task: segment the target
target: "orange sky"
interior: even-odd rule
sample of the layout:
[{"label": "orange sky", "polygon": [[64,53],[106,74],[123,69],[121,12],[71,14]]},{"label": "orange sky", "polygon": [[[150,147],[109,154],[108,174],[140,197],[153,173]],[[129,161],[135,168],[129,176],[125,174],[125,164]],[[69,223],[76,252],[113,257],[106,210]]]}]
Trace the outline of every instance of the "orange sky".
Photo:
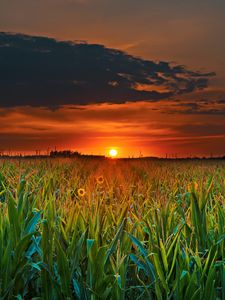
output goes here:
[{"label": "orange sky", "polygon": [[[179,156],[194,155],[224,155],[225,151],[225,30],[225,2],[217,0],[182,1],[174,0],[169,1],[129,0],[42,0],[36,1],[23,0],[19,1],[3,1],[0,12],[0,27],[1,31],[47,36],[63,40],[84,40],[90,43],[102,44],[107,47],[119,49],[146,60],[167,61],[186,66],[190,69],[205,72],[215,72],[216,76],[210,77],[208,86],[204,89],[196,90],[187,94],[177,94],[171,98],[151,102],[143,100],[129,102],[127,98],[119,104],[115,102],[97,104],[89,102],[87,106],[75,102],[52,109],[41,104],[37,105],[2,105],[0,100],[0,151],[33,152],[38,149],[45,152],[49,149],[71,149],[80,151],[84,153],[105,154],[110,147],[117,147],[121,156],[139,156],[140,152],[144,155],[157,155],[162,156],[175,154]],[[139,91],[153,91],[166,92],[168,87],[160,85],[138,84],[134,87]]]},{"label": "orange sky", "polygon": [[[144,155],[158,155],[162,156],[176,154],[179,156],[184,156],[192,154],[205,155],[216,154],[223,155],[225,143],[225,136],[224,132],[225,122],[224,116],[219,114],[212,116],[204,113],[196,114],[181,113],[186,110],[182,101],[182,106],[175,101],[171,106],[171,101],[164,101],[159,110],[157,103],[150,103],[142,102],[138,103],[116,104],[106,104],[83,106],[78,106],[63,107],[55,111],[44,108],[13,108],[5,110],[0,110],[1,120],[4,125],[1,130],[1,150],[32,151],[36,149],[41,150],[45,154],[47,149],[54,149],[55,145],[58,149],[71,149],[80,151],[84,153],[106,154],[109,148],[114,147],[118,148],[119,156],[139,156],[140,152]],[[202,104],[202,111],[211,109],[206,105]],[[224,110],[225,105],[221,104],[219,109]]]}]

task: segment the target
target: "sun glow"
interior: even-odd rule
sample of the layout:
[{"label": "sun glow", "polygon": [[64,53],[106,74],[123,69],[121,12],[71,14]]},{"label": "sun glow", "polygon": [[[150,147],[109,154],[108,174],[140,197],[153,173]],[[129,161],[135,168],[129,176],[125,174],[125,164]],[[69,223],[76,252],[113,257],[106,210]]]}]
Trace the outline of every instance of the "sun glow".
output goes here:
[{"label": "sun glow", "polygon": [[109,156],[113,158],[117,156],[118,155],[118,151],[115,149],[110,149],[109,152]]}]

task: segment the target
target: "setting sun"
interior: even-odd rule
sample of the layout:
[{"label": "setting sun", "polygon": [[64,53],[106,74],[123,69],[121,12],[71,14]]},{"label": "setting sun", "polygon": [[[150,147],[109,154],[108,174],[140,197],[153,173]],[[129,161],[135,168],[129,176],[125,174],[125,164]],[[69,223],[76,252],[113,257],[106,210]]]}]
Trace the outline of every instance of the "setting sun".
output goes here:
[{"label": "setting sun", "polygon": [[115,149],[110,149],[109,154],[111,157],[116,157],[118,155],[118,151]]}]

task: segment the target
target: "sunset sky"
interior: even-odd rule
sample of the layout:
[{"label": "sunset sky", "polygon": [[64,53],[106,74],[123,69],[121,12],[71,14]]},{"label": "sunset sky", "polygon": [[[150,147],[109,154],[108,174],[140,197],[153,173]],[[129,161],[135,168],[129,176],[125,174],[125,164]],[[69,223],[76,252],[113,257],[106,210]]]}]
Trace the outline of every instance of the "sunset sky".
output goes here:
[{"label": "sunset sky", "polygon": [[90,154],[106,154],[110,148],[117,148],[120,156],[137,156],[141,154],[148,156],[162,156],[175,154],[179,156],[198,155],[225,155],[225,1],[221,0],[153,0],[24,0],[16,1],[0,0],[0,151],[8,151],[33,153],[37,150],[46,151],[52,149],[71,149]]}]

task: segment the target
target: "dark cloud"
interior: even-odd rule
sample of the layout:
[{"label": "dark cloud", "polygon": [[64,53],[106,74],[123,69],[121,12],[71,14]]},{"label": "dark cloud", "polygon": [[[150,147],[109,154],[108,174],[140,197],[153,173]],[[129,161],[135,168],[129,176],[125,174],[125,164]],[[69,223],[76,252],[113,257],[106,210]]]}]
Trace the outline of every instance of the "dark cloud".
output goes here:
[{"label": "dark cloud", "polygon": [[157,101],[197,90],[203,89],[208,86],[208,77],[215,73],[204,73],[191,71],[180,65],[173,66],[167,62],[156,62],[134,57],[118,50],[106,48],[102,45],[73,42],[58,41],[50,38],[29,36],[16,34],[0,33],[0,106],[4,107],[21,106],[27,105],[32,106],[43,106],[56,108],[62,105],[75,104],[81,105],[104,102],[113,103],[123,103],[127,101]]},{"label": "dark cloud", "polygon": [[185,100],[183,100],[176,104],[176,105],[165,111],[165,113],[175,113],[173,114],[180,113],[188,115],[186,114],[213,115],[225,115],[225,101],[223,100],[212,100],[200,99],[195,102],[185,102]]}]

